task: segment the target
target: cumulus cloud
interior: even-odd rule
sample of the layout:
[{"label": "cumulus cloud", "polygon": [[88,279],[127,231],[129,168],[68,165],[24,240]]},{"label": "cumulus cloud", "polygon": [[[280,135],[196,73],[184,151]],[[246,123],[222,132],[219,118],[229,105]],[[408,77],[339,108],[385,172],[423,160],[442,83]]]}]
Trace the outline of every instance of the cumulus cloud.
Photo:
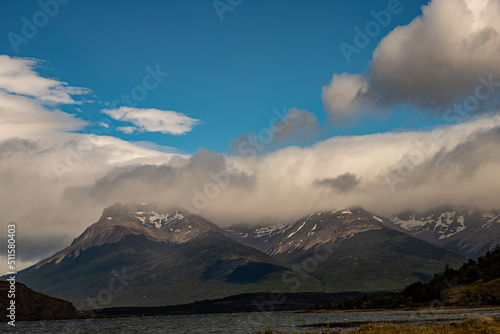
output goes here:
[{"label": "cumulus cloud", "polygon": [[160,132],[166,134],[181,135],[191,131],[195,125],[199,124],[199,120],[191,118],[181,113],[166,110],[133,108],[124,106],[116,109],[105,109],[101,111],[114,119],[132,123],[135,127],[129,126],[117,128],[117,130],[127,133],[132,133],[136,131],[143,132]]},{"label": "cumulus cloud", "polygon": [[500,69],[498,62],[500,51],[500,0],[483,1],[475,0],[433,0],[429,5],[422,7],[422,14],[407,25],[397,27],[381,40],[373,53],[373,57],[366,75],[361,76],[357,74],[335,76],[330,85],[323,87],[323,100],[326,110],[335,115],[347,115],[358,109],[360,101],[370,104],[374,107],[383,107],[401,104],[409,104],[415,107],[433,112],[446,113],[456,102],[460,105],[454,107],[465,113],[474,113],[491,108],[500,96]]},{"label": "cumulus cloud", "polygon": [[344,117],[348,116],[355,112],[359,107],[361,101],[366,93],[368,86],[366,78],[361,75],[350,75],[346,73],[338,75],[335,73],[330,84],[322,87],[322,92],[321,96],[325,109],[335,120],[339,120]]}]

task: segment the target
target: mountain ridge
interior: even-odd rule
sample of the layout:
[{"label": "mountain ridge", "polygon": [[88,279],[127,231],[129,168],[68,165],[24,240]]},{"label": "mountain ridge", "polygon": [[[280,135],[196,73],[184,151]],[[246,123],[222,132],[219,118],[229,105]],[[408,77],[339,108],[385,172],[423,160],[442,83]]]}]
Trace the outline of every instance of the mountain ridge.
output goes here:
[{"label": "mountain ridge", "polygon": [[297,292],[390,291],[401,288],[415,280],[428,280],[447,263],[461,263],[464,258],[404,233],[388,219],[374,215],[360,208],[354,208],[312,213],[287,226],[254,229],[253,236],[254,244],[249,246],[248,237],[235,230],[219,228],[215,223],[172,206],[161,207],[144,203],[117,203],[105,209],[98,221],[90,226],[65,249],[20,272],[18,279],[38,291],[85,306],[85,301],[98,295],[113,278],[113,272],[125,271],[132,278],[104,307],[159,306],[186,304],[196,300],[222,298],[230,295],[270,291]]}]

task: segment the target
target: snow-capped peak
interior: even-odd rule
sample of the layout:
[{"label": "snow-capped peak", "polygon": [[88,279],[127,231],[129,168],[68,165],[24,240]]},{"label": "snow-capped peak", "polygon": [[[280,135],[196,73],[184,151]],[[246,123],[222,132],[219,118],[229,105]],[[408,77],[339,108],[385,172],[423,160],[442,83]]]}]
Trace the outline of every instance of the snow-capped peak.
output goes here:
[{"label": "snow-capped peak", "polygon": [[138,219],[145,225],[155,227],[158,229],[163,229],[167,228],[174,223],[185,223],[187,227],[189,225],[188,221],[182,213],[177,210],[172,210],[174,211],[163,213],[159,213],[155,211],[151,211],[147,212],[143,211],[135,211],[134,216]]}]

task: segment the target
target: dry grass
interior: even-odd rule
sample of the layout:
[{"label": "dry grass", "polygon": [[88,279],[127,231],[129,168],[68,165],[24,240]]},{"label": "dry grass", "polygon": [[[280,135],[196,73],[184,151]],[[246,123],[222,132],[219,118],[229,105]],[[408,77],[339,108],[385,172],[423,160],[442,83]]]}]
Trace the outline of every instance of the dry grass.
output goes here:
[{"label": "dry grass", "polygon": [[[470,318],[462,322],[451,322],[445,325],[440,325],[413,327],[405,326],[396,326],[390,323],[385,323],[369,324],[362,326],[359,330],[349,333],[356,334],[500,334],[500,319],[494,319],[487,317],[477,317],[473,318]],[[327,330],[322,332],[308,332],[308,334],[340,334],[341,332],[331,330]],[[284,334],[279,332],[275,332],[266,329],[264,332],[259,332],[255,334]]]},{"label": "dry grass", "polygon": [[500,321],[485,317],[479,317],[477,318],[470,318],[462,322],[454,322],[444,325],[425,326],[417,327],[398,327],[389,324],[384,326],[378,325],[367,325],[352,333],[361,334],[421,334],[463,334],[467,333],[488,334],[496,334],[500,333]]}]

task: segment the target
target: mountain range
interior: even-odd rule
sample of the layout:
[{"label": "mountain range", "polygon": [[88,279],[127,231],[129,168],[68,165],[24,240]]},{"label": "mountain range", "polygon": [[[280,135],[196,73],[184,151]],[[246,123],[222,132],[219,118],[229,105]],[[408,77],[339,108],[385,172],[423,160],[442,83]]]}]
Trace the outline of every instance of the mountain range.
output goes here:
[{"label": "mountain range", "polygon": [[[427,281],[447,263],[456,265],[462,262],[465,258],[399,231],[388,219],[376,216],[360,208],[353,208],[322,212],[317,212],[301,219],[289,226],[276,226],[266,230],[258,228],[252,233],[246,226],[241,233],[236,225],[226,229],[227,233],[243,243],[250,244],[279,260],[302,268],[321,281],[323,289],[328,292],[355,291],[363,291],[367,292],[399,289],[416,280]],[[321,248],[325,249],[329,256],[317,255]],[[318,257],[318,261],[311,261]]]},{"label": "mountain range", "polygon": [[[466,257],[475,258],[484,254],[489,250],[493,250],[500,242],[500,210],[481,211],[460,207],[442,206],[424,212],[406,211],[389,218],[379,217],[371,215],[373,219],[379,220],[382,225],[390,229],[403,232],[414,237]],[[279,238],[287,231],[293,227],[292,225],[257,226],[235,225],[224,229],[227,234],[250,246],[266,251],[275,246],[273,241]],[[330,213],[342,216],[352,211],[345,209],[340,209]],[[319,214],[314,212],[308,218],[312,217]]]},{"label": "mountain range", "polygon": [[89,227],[65,249],[18,273],[18,280],[36,291],[73,302],[80,309],[98,309],[106,307],[127,307],[175,305],[248,293],[277,292],[292,293],[303,292],[390,291],[400,289],[415,281],[430,281],[435,273],[443,270],[446,264],[457,266],[465,260],[465,252],[460,255],[437,244],[434,239],[425,240],[421,234],[413,233],[409,227],[412,220],[403,215],[389,219],[374,215],[360,208],[354,208],[312,213],[291,224],[266,227],[231,226],[223,229],[206,219],[175,207],[163,207],[141,203],[117,204],[105,209],[100,219]]}]

